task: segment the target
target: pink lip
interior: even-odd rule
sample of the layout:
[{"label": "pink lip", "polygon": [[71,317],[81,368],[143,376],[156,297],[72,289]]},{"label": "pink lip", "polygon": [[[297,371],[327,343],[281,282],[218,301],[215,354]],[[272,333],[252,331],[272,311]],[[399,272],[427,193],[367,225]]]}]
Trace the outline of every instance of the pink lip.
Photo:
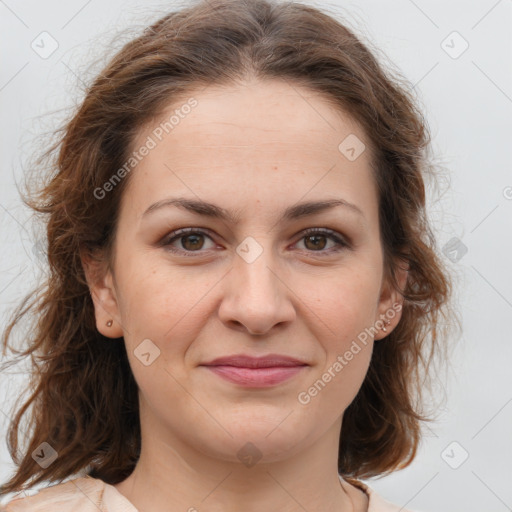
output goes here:
[{"label": "pink lip", "polygon": [[258,357],[250,356],[243,354],[233,354],[235,355],[226,356],[217,358],[207,363],[203,363],[203,365],[210,366],[217,366],[221,365],[226,366],[230,366],[250,368],[286,367],[304,365],[308,363],[289,356],[277,354],[270,354]]},{"label": "pink lip", "polygon": [[263,368],[251,368],[219,365],[221,366],[205,366],[210,370],[221,377],[229,381],[245,387],[269,387],[280,383],[292,377],[302,370],[307,365],[280,367],[276,366]]},{"label": "pink lip", "polygon": [[259,357],[255,357],[242,354],[236,354],[215,359],[200,366],[204,366],[221,377],[229,381],[245,387],[269,387],[280,383],[292,377],[309,365],[303,361],[285,355],[275,354],[271,354]]}]

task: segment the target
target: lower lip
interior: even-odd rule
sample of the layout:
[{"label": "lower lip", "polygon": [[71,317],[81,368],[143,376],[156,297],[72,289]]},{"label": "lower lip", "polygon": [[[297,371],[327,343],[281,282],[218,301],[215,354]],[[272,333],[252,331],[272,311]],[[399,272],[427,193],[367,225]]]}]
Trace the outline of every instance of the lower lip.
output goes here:
[{"label": "lower lip", "polygon": [[285,381],[297,374],[307,366],[303,365],[301,366],[283,367],[253,368],[226,366],[218,365],[220,366],[205,366],[207,368],[221,377],[229,381],[245,387],[269,387]]}]

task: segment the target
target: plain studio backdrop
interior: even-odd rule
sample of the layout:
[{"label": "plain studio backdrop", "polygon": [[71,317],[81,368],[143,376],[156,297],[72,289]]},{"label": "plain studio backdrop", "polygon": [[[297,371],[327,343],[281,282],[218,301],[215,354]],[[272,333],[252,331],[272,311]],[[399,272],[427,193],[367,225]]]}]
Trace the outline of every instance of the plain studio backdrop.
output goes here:
[{"label": "plain studio backdrop", "polygon": [[[438,392],[447,397],[437,422],[425,427],[417,458],[410,467],[385,478],[369,480],[369,484],[387,499],[410,509],[425,512],[471,512],[512,510],[512,382],[510,367],[512,359],[512,272],[510,265],[512,250],[512,0],[444,1],[439,0],[303,2],[340,14],[361,37],[383,52],[415,89],[432,132],[434,152],[450,177],[449,188],[441,196],[428,192],[437,201],[428,203],[440,251],[456,274],[456,297],[464,329],[459,339],[454,339],[452,370]],[[128,39],[165,12],[182,4],[125,0],[73,0],[64,3],[56,1],[0,0],[0,84],[1,124],[0,221],[1,230],[0,293],[2,328],[12,307],[32,288],[44,261],[40,241],[18,196],[17,184],[23,184],[24,159],[34,151],[41,134],[55,127],[68,110],[81,101],[85,85],[102,64],[90,70],[88,66],[104,54],[113,55]],[[0,479],[5,482],[13,467],[5,442],[9,410],[24,379],[20,366],[9,369],[12,375],[1,375],[0,430],[3,438],[0,448]],[[106,48],[117,30],[125,32],[115,48]]]}]

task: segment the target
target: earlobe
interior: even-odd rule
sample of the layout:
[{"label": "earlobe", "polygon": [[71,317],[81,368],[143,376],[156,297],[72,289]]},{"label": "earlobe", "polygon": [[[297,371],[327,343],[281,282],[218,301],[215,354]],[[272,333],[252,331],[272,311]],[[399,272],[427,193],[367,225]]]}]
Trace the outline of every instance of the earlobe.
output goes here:
[{"label": "earlobe", "polygon": [[111,271],[106,268],[103,262],[82,255],[82,264],[89,288],[94,307],[96,326],[99,332],[105,336],[111,338],[119,338],[123,336],[123,330],[120,322],[115,319],[119,319],[119,311],[117,299]]},{"label": "earlobe", "polygon": [[379,302],[379,314],[375,322],[375,327],[380,331],[375,335],[375,339],[381,339],[389,335],[392,330],[395,329],[399,322],[402,314],[403,300],[403,295],[406,285],[408,276],[409,266],[406,262],[400,261],[395,270],[395,276],[399,289],[398,291],[388,280],[382,290]]},{"label": "earlobe", "polygon": [[120,324],[116,322],[114,326],[114,321],[115,320],[111,319],[106,322],[106,326],[107,330],[101,330],[98,326],[98,329],[104,336],[112,338],[119,338],[123,336],[123,332],[122,328]]}]

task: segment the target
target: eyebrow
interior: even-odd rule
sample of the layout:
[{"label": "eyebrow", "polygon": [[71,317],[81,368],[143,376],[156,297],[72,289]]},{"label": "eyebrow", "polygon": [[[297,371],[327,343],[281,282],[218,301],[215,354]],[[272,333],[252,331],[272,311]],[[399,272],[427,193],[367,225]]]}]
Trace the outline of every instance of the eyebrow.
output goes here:
[{"label": "eyebrow", "polygon": [[[196,214],[237,224],[240,219],[240,211],[232,212],[214,204],[200,200],[191,199],[183,197],[163,199],[153,204],[146,209],[142,216],[145,217],[151,213],[163,208],[174,206],[191,212]],[[340,198],[334,199],[318,201],[304,202],[289,207],[282,213],[280,221],[288,221],[297,219],[323,212],[339,206],[345,207],[359,214],[364,218],[364,214],[359,207]]]}]

